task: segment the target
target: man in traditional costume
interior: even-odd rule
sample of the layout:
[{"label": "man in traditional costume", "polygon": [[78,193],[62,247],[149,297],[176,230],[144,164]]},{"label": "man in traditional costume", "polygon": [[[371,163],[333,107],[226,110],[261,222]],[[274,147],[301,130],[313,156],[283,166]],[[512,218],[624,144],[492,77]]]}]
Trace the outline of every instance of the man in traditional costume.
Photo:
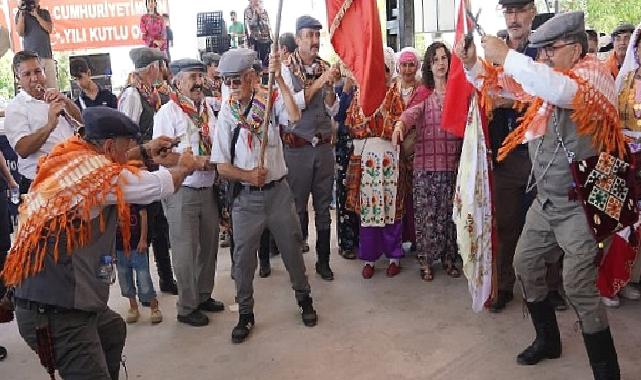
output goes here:
[{"label": "man in traditional costume", "polygon": [[[160,50],[145,47],[132,49],[130,55],[135,67],[135,73],[138,79],[134,84],[126,88],[121,95],[117,108],[139,125],[143,142],[151,140],[153,134],[154,116],[161,105],[161,98],[155,86],[162,81],[161,67],[164,63],[165,56]],[[149,238],[152,245],[159,277],[159,287],[162,292],[173,294],[178,294],[177,286],[174,278],[169,251],[169,230],[167,221],[160,202],[154,202],[148,206]]]},{"label": "man in traditional costume", "polygon": [[611,35],[613,44],[613,50],[609,57],[605,63],[613,76],[616,79],[626,57],[627,50],[631,36],[635,29],[634,25],[627,23],[622,23],[615,28]]},{"label": "man in traditional costume", "polygon": [[332,201],[335,161],[332,143],[332,125],[331,118],[336,115],[339,106],[333,87],[332,80],[335,69],[331,69],[327,63],[318,57],[321,22],[309,16],[300,16],[296,23],[296,40],[298,48],[291,56],[289,64],[283,68],[283,78],[294,95],[297,104],[303,112],[300,121],[283,126],[283,142],[285,146],[285,157],[289,173],[288,178],[294,195],[306,245],[307,243],[307,206],[311,192],[315,215],[315,225],[317,234],[316,247],[317,258],[316,271],[324,280],[333,280],[334,276],[329,264],[331,247],[330,242],[331,228],[330,205]]},{"label": "man in traditional costume", "polygon": [[10,251],[2,276],[7,285],[15,287],[16,316],[20,333],[28,345],[37,352],[52,377],[56,368],[63,379],[117,379],[126,335],[126,325],[122,318],[108,307],[109,287],[115,279],[113,261],[117,228],[119,224],[127,247],[129,242],[130,203],[145,204],[171,195],[189,173],[205,164],[203,160],[194,158],[190,152],[182,154],[175,168],[149,172],[127,162],[132,159],[156,157],[171,144],[171,139],[161,138],[136,147],[135,142],[139,137],[138,126],[120,112],[107,107],[95,107],[84,110],[85,133],[83,138],[75,136],[57,145],[40,163],[37,174],[21,208],[21,221],[14,244]]},{"label": "man in traditional costume", "polygon": [[[206,326],[210,320],[203,312],[219,312],[224,310],[224,304],[211,298],[214,285],[218,247],[218,216],[217,195],[214,188],[216,174],[213,166],[201,171],[197,171],[185,179],[181,187],[174,194],[163,201],[163,207],[168,219],[172,258],[178,286],[177,317],[178,321],[194,326]],[[194,154],[209,161],[216,118],[204,99],[203,86],[206,67],[200,60],[184,59],[172,62],[170,68],[174,76],[176,90],[171,93],[169,102],[161,107],[154,117],[154,138],[161,136],[180,138],[180,144],[175,148],[178,153],[189,147]],[[172,166],[179,157],[174,154],[160,164]]]},{"label": "man in traditional costume", "polygon": [[581,160],[606,152],[623,157],[626,143],[620,130],[613,79],[603,66],[594,57],[588,56],[583,12],[573,12],[555,16],[534,32],[529,45],[539,49],[538,62],[509,48],[503,41],[495,37],[483,37],[487,64],[477,59],[475,47],[467,50],[462,45],[457,47],[457,53],[464,63],[468,80],[482,90],[486,106],[491,106],[488,95],[492,93],[530,103],[521,125],[507,137],[498,157],[499,161],[524,141],[528,141],[533,165],[531,182],[537,186],[537,197],[527,213],[526,222],[517,246],[514,261],[515,270],[536,331],[536,339],[528,348],[517,356],[517,363],[524,365],[533,365],[544,359],[558,358],[561,354],[561,340],[554,309],[548,297],[548,290],[545,284],[546,262],[558,260],[560,246],[565,253],[563,275],[566,294],[579,318],[588,355],[596,379],[620,379],[617,357],[605,310],[596,287],[597,268],[595,262],[599,248],[580,202],[569,198],[569,191],[573,183],[573,177],[568,161]]},{"label": "man in traditional costume", "polygon": [[[534,191],[530,192],[526,191],[531,164],[526,145],[520,145],[500,162],[496,160],[498,151],[505,137],[518,126],[518,119],[523,114],[512,108],[513,100],[496,97],[493,101],[494,107],[489,127],[493,165],[492,174],[494,183],[493,190],[496,223],[498,242],[498,249],[496,261],[498,293],[489,308],[492,313],[501,312],[513,298],[513,291],[516,279],[513,264],[515,249],[525,221],[525,215],[534,198]],[[533,0],[500,0],[498,5],[502,6],[508,35],[506,43],[511,48],[536,60],[537,48],[528,47],[528,39],[537,10]],[[559,308],[568,309],[559,292],[561,285],[559,262],[549,263],[549,271],[547,279],[550,290],[550,300]]]},{"label": "man in traditional costume", "polygon": [[[257,264],[257,252],[263,232],[267,227],[273,235],[290,278],[301,313],[303,323],[307,326],[316,326],[317,316],[312,304],[311,289],[306,275],[302,252],[303,238],[293,197],[288,182],[282,143],[279,133],[279,125],[298,120],[301,113],[280,73],[280,61],[277,55],[270,58],[270,71],[274,73],[278,89],[274,94],[273,114],[266,110],[269,94],[265,89],[259,86],[257,72],[251,67],[257,54],[250,49],[241,48],[227,51],[222,57],[219,68],[232,97],[222,106],[213,142],[212,162],[217,164],[218,173],[235,182],[232,215],[234,239],[234,275],[237,291],[236,300],[239,305],[239,321],[232,331],[232,342],[241,343],[248,337],[255,322],[254,316],[253,279]],[[261,166],[261,147],[264,138],[268,139],[264,157],[264,167]],[[267,114],[270,118],[268,130],[263,130],[263,121]]]}]

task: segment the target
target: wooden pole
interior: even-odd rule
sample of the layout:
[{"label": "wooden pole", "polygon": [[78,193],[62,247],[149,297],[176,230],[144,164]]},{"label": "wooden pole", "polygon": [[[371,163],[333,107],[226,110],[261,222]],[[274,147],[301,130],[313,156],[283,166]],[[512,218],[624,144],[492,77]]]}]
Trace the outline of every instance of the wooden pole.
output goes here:
[{"label": "wooden pole", "polygon": [[[275,73],[271,72],[270,71],[268,81],[268,96],[267,105],[263,122],[263,137],[261,145],[259,168],[264,168],[264,165],[266,150],[268,143],[268,130],[271,119],[271,114],[273,99],[273,93],[275,77]],[[271,53],[274,54],[278,51],[278,41],[280,34],[281,18],[282,14],[283,0],[279,0],[275,29],[273,36],[273,41],[271,49]]]}]

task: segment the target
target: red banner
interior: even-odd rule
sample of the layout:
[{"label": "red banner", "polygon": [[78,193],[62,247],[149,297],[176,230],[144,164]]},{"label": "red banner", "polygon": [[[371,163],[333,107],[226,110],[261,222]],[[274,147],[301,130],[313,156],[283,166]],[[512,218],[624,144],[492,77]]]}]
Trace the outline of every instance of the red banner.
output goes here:
[{"label": "red banner", "polygon": [[[49,10],[53,24],[53,31],[51,35],[51,43],[54,51],[66,51],[105,48],[109,47],[142,45],[142,41],[139,26],[140,18],[147,12],[145,0],[123,0],[119,1],[99,0],[41,0],[40,4],[41,8]],[[15,31],[15,20],[20,0],[3,0],[8,1],[9,17],[12,29],[13,44],[14,50],[22,50],[21,40]],[[168,13],[168,0],[158,0],[158,13]]]}]

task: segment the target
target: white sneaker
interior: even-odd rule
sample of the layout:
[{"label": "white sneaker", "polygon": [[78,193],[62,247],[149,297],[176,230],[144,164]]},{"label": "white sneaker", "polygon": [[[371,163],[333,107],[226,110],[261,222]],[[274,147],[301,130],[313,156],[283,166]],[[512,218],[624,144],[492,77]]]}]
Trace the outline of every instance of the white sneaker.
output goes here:
[{"label": "white sneaker", "polygon": [[641,299],[641,291],[638,289],[629,285],[627,285],[620,293],[620,297],[630,300],[637,300]]},{"label": "white sneaker", "polygon": [[127,313],[126,320],[127,323],[133,323],[137,322],[140,316],[139,310],[130,308]]},{"label": "white sneaker", "polygon": [[153,324],[156,324],[162,322],[163,318],[161,311],[158,309],[154,310],[152,310],[150,315],[150,319]]},{"label": "white sneaker", "polygon": [[613,298],[605,297],[601,297],[602,301],[606,307],[611,308],[618,308],[620,305],[620,301],[618,297],[618,296],[615,295]]}]

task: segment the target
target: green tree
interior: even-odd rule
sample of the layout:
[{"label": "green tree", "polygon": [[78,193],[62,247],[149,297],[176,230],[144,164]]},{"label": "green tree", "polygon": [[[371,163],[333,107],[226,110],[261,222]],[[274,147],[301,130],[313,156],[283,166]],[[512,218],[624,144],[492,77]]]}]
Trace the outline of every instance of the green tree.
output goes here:
[{"label": "green tree", "polygon": [[637,25],[641,20],[641,1],[637,0],[566,0],[561,3],[564,10],[583,10],[587,16],[586,24],[600,32],[608,34],[613,31],[616,26],[623,22],[627,22]]},{"label": "green tree", "polygon": [[54,58],[57,63],[58,83],[60,91],[70,91],[70,84],[69,61],[69,53],[59,52],[54,52]]},{"label": "green tree", "polygon": [[7,99],[14,96],[14,78],[13,71],[11,67],[13,55],[10,51],[0,59],[0,98]]}]

